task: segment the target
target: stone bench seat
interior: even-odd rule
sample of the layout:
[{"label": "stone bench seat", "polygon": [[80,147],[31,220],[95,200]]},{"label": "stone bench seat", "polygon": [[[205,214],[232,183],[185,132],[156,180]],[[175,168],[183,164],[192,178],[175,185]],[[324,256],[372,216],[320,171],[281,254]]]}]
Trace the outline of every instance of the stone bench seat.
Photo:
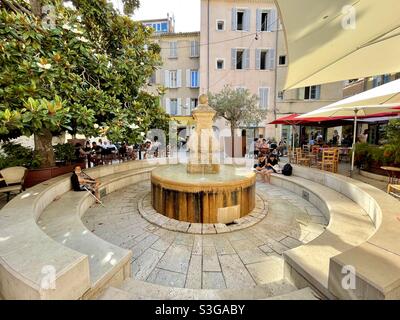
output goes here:
[{"label": "stone bench seat", "polygon": [[[91,288],[89,292],[85,294],[85,298],[96,295],[99,288],[103,288],[106,283],[120,281],[130,276],[130,260],[132,256],[132,252],[111,244],[95,235],[87,229],[81,221],[81,217],[87,208],[87,202],[93,203],[93,199],[88,192],[79,192],[69,191],[63,195],[60,199],[56,200],[47,207],[39,217],[38,224],[46,234],[61,244],[76,251],[84,254],[88,256]],[[150,172],[153,168],[134,170],[129,172],[117,173],[101,178],[100,190],[115,188],[113,184],[117,183],[123,179],[128,179],[139,174]],[[124,274],[119,274],[120,270]]]},{"label": "stone bench seat", "polygon": [[[70,174],[63,176],[57,177],[35,186],[17,196],[0,211],[0,295],[6,299],[78,299],[91,297],[109,281],[117,279],[122,280],[129,275],[117,269],[126,261],[129,266],[129,258],[124,251],[98,238],[85,229],[80,221],[80,217],[95,200],[86,192],[71,193]],[[129,185],[149,178],[151,170],[157,165],[166,163],[166,159],[152,159],[141,161],[132,161],[112,166],[103,166],[88,170],[88,174],[95,178],[100,178],[102,182],[101,193],[109,193]],[[54,235],[54,239],[44,232],[48,228],[49,234]],[[40,225],[36,224],[44,213]],[[68,239],[64,244],[63,236]],[[99,258],[104,255],[103,261]]]},{"label": "stone bench seat", "polygon": [[[307,244],[285,252],[284,255],[286,265],[285,276],[295,281],[300,288],[305,285],[299,282],[299,278],[303,277],[325,296],[329,298],[334,298],[328,289],[330,259],[339,254],[359,245],[364,242],[374,233],[375,229],[371,220],[367,213],[356,203],[338,192],[320,184],[301,177],[292,176],[288,177],[274,174],[272,178],[272,183],[296,193],[301,196],[306,196],[310,202],[319,208],[329,222],[325,232],[318,237]],[[292,273],[300,273],[301,277]]]}]

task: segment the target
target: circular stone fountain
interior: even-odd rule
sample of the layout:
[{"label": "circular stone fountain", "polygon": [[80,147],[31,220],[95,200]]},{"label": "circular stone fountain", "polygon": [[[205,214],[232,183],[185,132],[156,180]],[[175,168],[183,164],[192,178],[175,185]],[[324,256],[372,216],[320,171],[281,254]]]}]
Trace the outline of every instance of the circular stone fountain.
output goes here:
[{"label": "circular stone fountain", "polygon": [[219,146],[212,129],[213,119],[216,113],[208,104],[207,95],[201,95],[199,99],[199,106],[192,112],[196,122],[196,130],[187,142],[190,150],[189,161],[186,166],[181,164],[162,167],[153,170],[151,175],[152,191],[152,205],[156,211],[170,218],[191,223],[230,223],[249,214],[255,208],[255,191],[256,174],[246,168],[218,164],[218,156]]}]

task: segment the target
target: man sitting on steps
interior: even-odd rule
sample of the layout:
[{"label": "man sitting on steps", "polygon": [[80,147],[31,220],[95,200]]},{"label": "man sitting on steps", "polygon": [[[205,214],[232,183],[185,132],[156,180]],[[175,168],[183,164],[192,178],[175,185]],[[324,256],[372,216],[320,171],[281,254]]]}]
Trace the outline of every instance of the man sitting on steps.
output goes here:
[{"label": "man sitting on steps", "polygon": [[95,202],[100,203],[99,187],[100,183],[96,180],[92,179],[88,179],[84,178],[82,174],[82,170],[80,166],[75,166],[74,169],[73,173],[71,177],[71,183],[74,191],[88,191],[94,193],[95,196],[98,200]]}]

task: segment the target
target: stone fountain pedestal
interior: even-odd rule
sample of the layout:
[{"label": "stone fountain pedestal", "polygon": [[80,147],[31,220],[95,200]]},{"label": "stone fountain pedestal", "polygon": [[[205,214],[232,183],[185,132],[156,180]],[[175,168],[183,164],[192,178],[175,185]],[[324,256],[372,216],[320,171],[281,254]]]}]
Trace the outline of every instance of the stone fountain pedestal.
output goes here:
[{"label": "stone fountain pedestal", "polygon": [[167,166],[158,168],[152,171],[151,179],[152,187],[152,205],[156,211],[170,218],[191,223],[229,223],[247,215],[255,208],[255,193],[256,174],[246,168],[219,164],[219,144],[213,133],[213,119],[216,113],[208,104],[207,96],[203,95],[199,97],[200,105],[192,112],[196,122],[196,128],[188,142],[188,147],[190,151],[188,164]]}]

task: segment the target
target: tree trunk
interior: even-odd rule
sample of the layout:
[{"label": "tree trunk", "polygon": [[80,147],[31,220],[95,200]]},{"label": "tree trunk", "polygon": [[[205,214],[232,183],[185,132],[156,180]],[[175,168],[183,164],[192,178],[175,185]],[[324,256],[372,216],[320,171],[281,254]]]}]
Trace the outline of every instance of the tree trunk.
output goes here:
[{"label": "tree trunk", "polygon": [[52,134],[48,129],[44,129],[39,133],[34,134],[35,149],[35,153],[39,155],[40,155],[42,162],[41,161],[41,166],[42,168],[55,166],[55,159],[54,150],[52,144]]},{"label": "tree trunk", "polygon": [[42,13],[42,9],[41,0],[30,0],[30,4],[32,9],[32,13],[36,16],[40,18]]},{"label": "tree trunk", "polygon": [[235,158],[235,139],[234,141],[235,137],[235,128],[231,123],[231,137],[232,141],[231,142],[231,146],[232,158]]}]

